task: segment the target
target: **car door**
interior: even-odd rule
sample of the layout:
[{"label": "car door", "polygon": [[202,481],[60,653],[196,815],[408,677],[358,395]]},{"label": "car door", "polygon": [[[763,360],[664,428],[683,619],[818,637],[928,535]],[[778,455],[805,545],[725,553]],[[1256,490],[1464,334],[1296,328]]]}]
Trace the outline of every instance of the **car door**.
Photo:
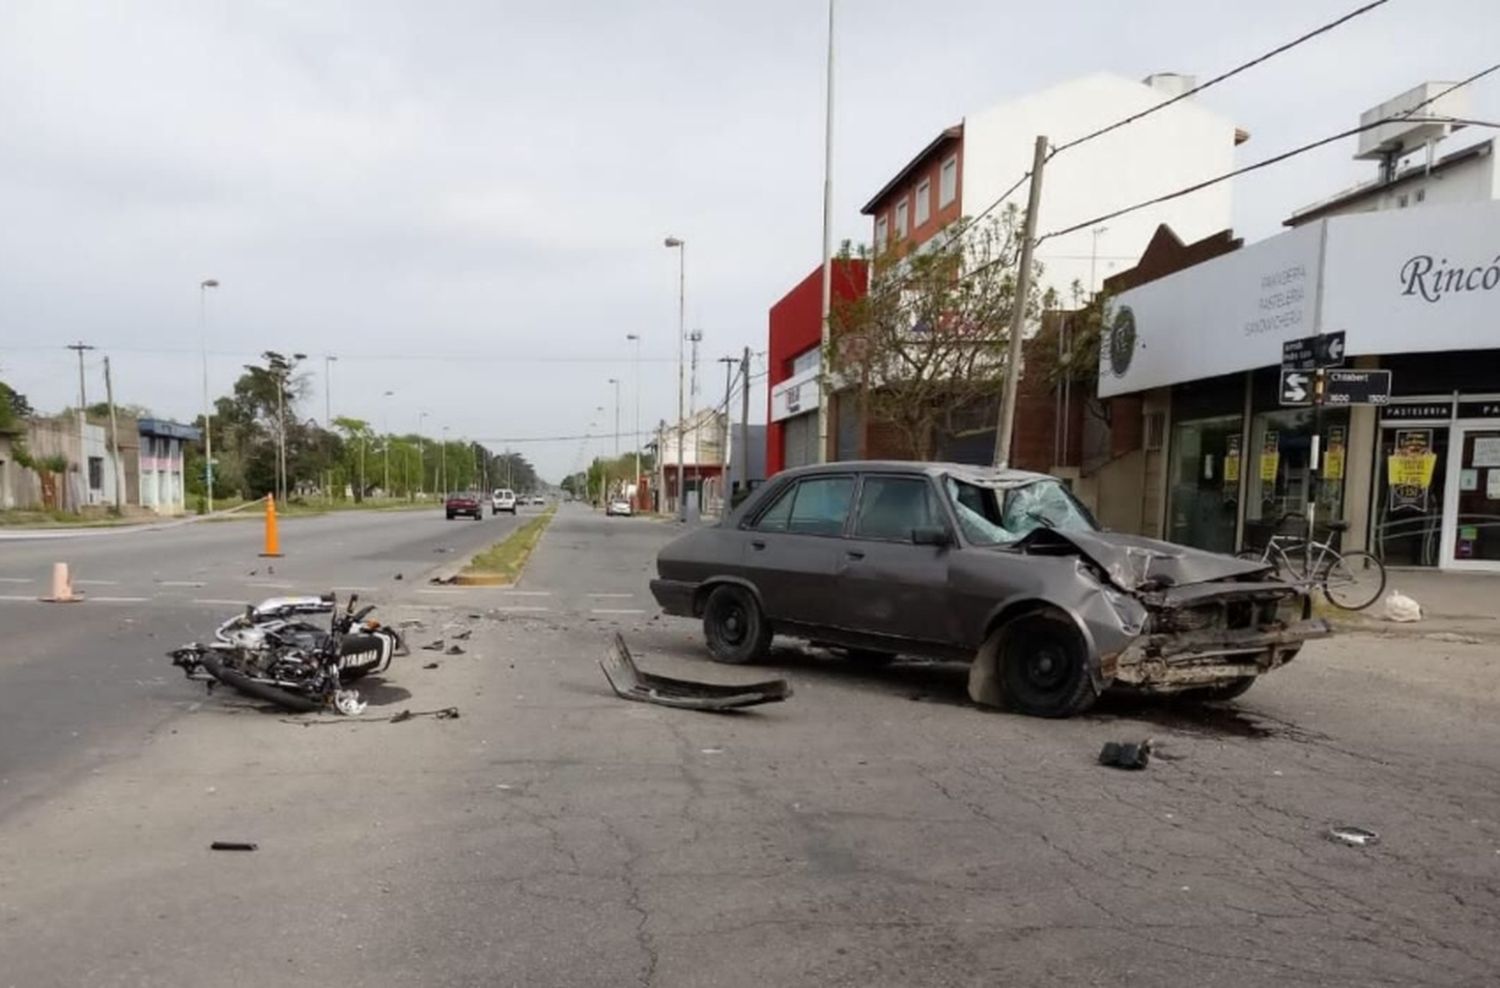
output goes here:
[{"label": "car door", "polygon": [[839,561],[838,577],[843,591],[838,600],[837,626],[860,632],[910,640],[948,642],[954,640],[956,628],[949,596],[950,545],[915,544],[914,531],[949,529],[931,480],[924,475],[868,474],[862,477],[856,510]]},{"label": "car door", "polygon": [[764,609],[772,621],[825,625],[839,595],[834,583],[843,547],[842,537],[853,499],[855,480],[854,474],[832,474],[804,478],[791,485],[749,524],[745,557],[746,576],[758,589]]}]

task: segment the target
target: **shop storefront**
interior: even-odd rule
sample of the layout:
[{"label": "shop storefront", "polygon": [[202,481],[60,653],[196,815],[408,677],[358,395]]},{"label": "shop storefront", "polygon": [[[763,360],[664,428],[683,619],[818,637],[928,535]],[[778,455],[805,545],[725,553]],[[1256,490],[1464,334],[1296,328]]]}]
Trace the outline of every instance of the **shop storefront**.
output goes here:
[{"label": "shop storefront", "polygon": [[[1328,218],[1134,288],[1114,299],[1108,338],[1101,354],[1100,396],[1150,391],[1171,395],[1163,531],[1169,539],[1220,551],[1261,544],[1280,525],[1307,518],[1348,523],[1345,546],[1367,548],[1392,566],[1500,570],[1500,211],[1500,203],[1486,202]],[[1346,333],[1349,365],[1390,369],[1394,389],[1389,404],[1314,408],[1281,404],[1279,365],[1282,342],[1335,329]]]}]

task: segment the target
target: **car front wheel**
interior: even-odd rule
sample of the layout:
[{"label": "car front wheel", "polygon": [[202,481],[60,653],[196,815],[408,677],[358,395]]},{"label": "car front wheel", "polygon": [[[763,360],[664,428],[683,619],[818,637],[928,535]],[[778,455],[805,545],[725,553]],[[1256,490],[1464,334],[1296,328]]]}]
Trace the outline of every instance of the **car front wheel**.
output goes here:
[{"label": "car front wheel", "polygon": [[1086,648],[1080,632],[1065,615],[1048,609],[1023,615],[1009,622],[996,632],[1000,637],[998,655],[1000,676],[1007,704],[1018,712],[1033,716],[1060,718],[1081,713],[1093,705],[1098,695],[1089,674]]},{"label": "car front wheel", "polygon": [[705,637],[712,659],[729,664],[745,664],[762,658],[768,650],[772,639],[771,627],[754,596],[742,586],[724,585],[713,590],[706,603],[703,616]]}]

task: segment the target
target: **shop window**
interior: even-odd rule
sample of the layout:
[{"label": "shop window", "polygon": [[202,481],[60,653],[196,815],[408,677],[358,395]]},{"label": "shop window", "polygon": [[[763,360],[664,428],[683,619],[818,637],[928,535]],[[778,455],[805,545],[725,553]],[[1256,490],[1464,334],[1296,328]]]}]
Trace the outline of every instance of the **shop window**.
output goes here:
[{"label": "shop window", "polygon": [[1246,459],[1241,448],[1242,416],[1235,413],[1174,423],[1171,439],[1168,540],[1209,550],[1228,553],[1234,551],[1238,495],[1241,472]]},{"label": "shop window", "polygon": [[1407,566],[1436,566],[1440,563],[1441,535],[1450,429],[1446,426],[1394,424],[1382,428],[1377,467],[1377,497],[1373,514],[1371,550],[1388,565]]},{"label": "shop window", "polygon": [[1324,409],[1318,429],[1320,433],[1321,471],[1313,472],[1311,459],[1315,426],[1319,419],[1311,408],[1287,408],[1259,412],[1252,417],[1248,449],[1245,503],[1245,544],[1262,546],[1286,516],[1307,517],[1310,497],[1315,503],[1315,517],[1318,524],[1344,519],[1344,483],[1348,453],[1348,409]]}]

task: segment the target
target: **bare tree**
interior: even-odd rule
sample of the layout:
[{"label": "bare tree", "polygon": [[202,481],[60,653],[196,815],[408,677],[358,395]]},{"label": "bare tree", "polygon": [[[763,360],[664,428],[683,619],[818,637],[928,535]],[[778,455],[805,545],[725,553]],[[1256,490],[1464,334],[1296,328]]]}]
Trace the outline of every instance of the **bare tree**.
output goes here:
[{"label": "bare tree", "polygon": [[[991,405],[1003,387],[1009,331],[1020,251],[1020,222],[1015,207],[981,225],[965,223],[962,236],[940,235],[914,249],[904,241],[896,241],[872,257],[872,289],[862,297],[837,302],[830,315],[830,344],[824,356],[825,393],[857,386],[867,423],[886,423],[897,429],[913,459],[932,459],[941,429],[965,413]],[[1026,301],[1026,319],[1036,320],[1043,305],[1039,288]],[[1032,284],[1037,285],[1042,265],[1034,264]]]}]

